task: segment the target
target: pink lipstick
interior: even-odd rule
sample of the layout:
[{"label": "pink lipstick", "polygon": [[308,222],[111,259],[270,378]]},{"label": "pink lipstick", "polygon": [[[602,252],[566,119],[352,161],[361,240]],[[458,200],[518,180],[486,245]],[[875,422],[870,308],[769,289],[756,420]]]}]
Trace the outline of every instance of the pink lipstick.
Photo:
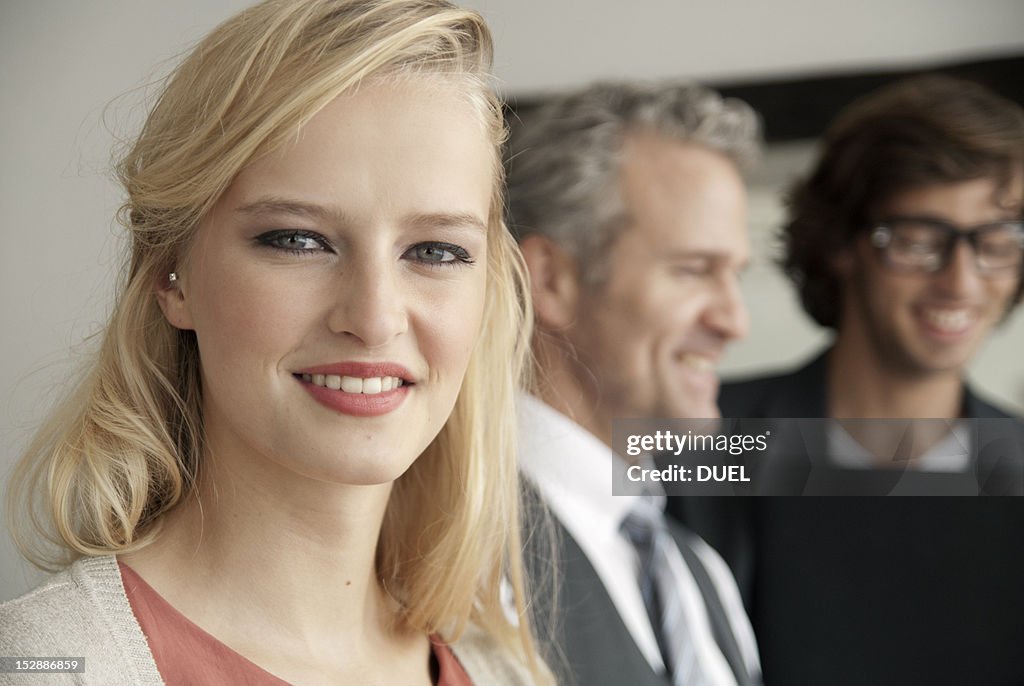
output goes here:
[{"label": "pink lipstick", "polygon": [[402,365],[383,362],[377,363],[345,362],[299,369],[292,374],[314,398],[323,405],[339,413],[355,416],[368,417],[384,415],[399,407],[414,384],[411,373]]}]

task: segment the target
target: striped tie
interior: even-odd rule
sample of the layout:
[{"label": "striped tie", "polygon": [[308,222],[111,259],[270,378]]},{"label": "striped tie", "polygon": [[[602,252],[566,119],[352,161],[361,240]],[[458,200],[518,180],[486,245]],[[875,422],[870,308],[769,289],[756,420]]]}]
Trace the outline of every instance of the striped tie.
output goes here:
[{"label": "striped tie", "polygon": [[[691,542],[684,538],[679,545],[668,530],[663,514],[652,496],[639,496],[635,506],[621,524],[623,531],[636,548],[640,562],[639,577],[640,590],[665,664],[673,686],[760,686],[762,682],[753,637],[735,589],[722,589],[712,578],[698,550],[707,546],[697,539]],[[696,587],[699,597],[685,601],[682,587],[688,584]],[[704,665],[701,654],[716,663]],[[737,631],[745,637],[739,642]],[[723,592],[730,596],[728,601],[722,596]]]},{"label": "striped tie", "polygon": [[683,603],[679,596],[677,580],[672,573],[668,557],[675,543],[661,521],[661,514],[644,499],[641,504],[627,515],[622,524],[623,529],[637,550],[640,562],[640,590],[665,664],[674,686],[711,686],[704,677],[698,664],[691,634],[684,615]]}]

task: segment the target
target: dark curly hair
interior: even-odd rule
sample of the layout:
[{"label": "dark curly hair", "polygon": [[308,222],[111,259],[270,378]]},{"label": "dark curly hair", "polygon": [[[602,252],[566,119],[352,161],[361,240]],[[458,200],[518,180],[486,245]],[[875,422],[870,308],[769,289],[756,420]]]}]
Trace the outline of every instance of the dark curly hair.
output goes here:
[{"label": "dark curly hair", "polygon": [[[796,285],[804,310],[821,325],[835,329],[840,318],[841,284],[827,255],[836,255],[868,226],[881,206],[897,194],[916,187],[991,177],[1006,185],[1024,170],[1024,109],[973,82],[937,75],[925,75],[900,81],[869,94],[845,109],[825,132],[820,158],[810,176],[793,187],[788,198],[789,219],[780,232],[785,252],[780,265]],[[1019,303],[1024,284],[1021,278],[1012,302]]]}]

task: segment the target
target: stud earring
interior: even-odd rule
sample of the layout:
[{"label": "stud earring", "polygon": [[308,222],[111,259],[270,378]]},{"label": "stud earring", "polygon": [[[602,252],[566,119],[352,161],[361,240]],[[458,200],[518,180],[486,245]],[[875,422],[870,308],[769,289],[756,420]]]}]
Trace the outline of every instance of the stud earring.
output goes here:
[{"label": "stud earring", "polygon": [[170,272],[168,276],[168,283],[173,284],[178,281],[178,276],[176,272]]}]

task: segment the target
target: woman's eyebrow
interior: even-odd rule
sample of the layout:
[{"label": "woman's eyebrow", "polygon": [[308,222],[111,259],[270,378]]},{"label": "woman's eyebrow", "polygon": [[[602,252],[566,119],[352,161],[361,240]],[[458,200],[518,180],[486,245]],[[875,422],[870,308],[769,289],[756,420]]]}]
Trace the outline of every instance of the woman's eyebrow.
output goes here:
[{"label": "woman's eyebrow", "polygon": [[484,232],[488,231],[486,222],[474,214],[466,212],[457,212],[451,213],[439,212],[437,213],[418,213],[408,216],[404,223],[421,228],[470,228]]},{"label": "woman's eyebrow", "polygon": [[318,219],[326,219],[345,222],[347,218],[340,212],[315,203],[288,199],[270,197],[257,200],[236,208],[237,212],[253,215],[266,214],[289,214]]},{"label": "woman's eyebrow", "polygon": [[[263,198],[235,208],[237,212],[253,215],[266,214],[289,214],[342,224],[350,224],[352,219],[340,210],[309,202],[278,198]],[[402,223],[411,226],[422,228],[470,228],[484,232],[488,231],[486,222],[475,214],[468,212],[423,212],[407,216]]]}]

